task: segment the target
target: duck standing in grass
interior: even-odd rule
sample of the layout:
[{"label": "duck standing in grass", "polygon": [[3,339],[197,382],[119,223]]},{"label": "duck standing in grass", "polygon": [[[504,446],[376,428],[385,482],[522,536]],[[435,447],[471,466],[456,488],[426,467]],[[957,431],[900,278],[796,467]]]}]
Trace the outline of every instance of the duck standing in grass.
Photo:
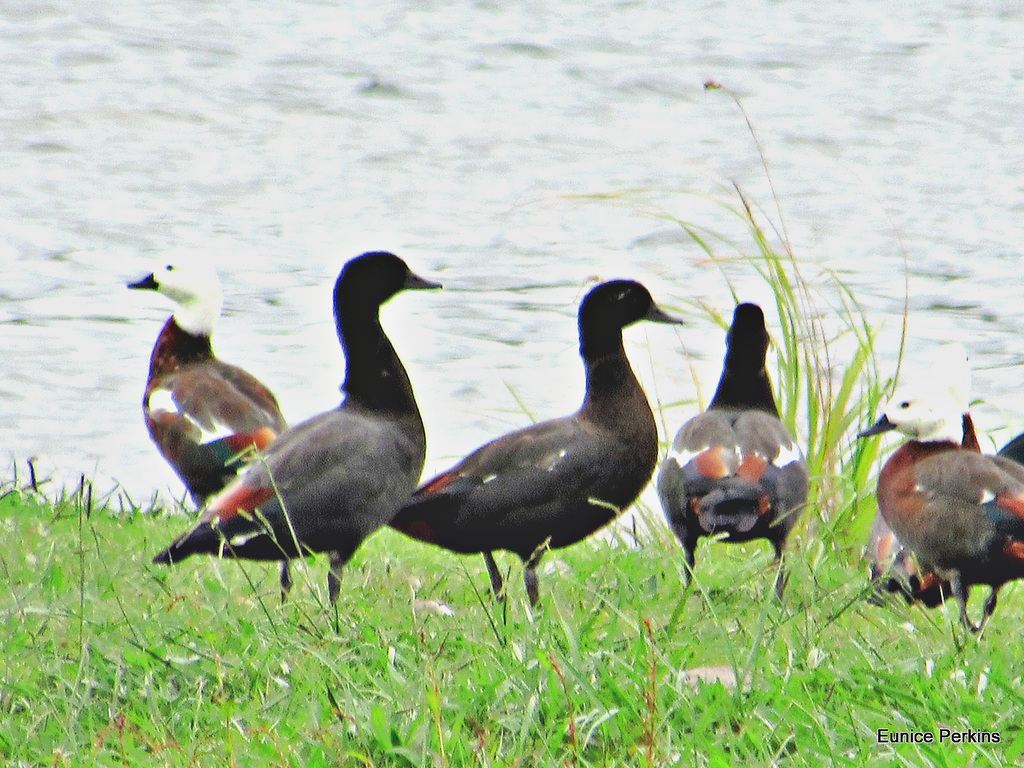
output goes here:
[{"label": "duck standing in grass", "polygon": [[[879,604],[878,589],[901,594],[909,606],[917,601],[929,608],[939,607],[952,594],[951,584],[929,568],[923,566],[909,549],[903,545],[887,523],[879,509],[875,517],[866,550],[870,563],[870,577],[877,590],[868,600]],[[939,393],[935,397],[954,403],[960,403],[965,410],[961,416],[962,436],[960,443],[962,448],[982,453],[971,415],[966,409],[970,400],[972,373],[966,347],[958,342],[949,342],[931,348],[909,363],[902,389],[906,391]]]},{"label": "duck standing in grass", "polygon": [[586,373],[586,391],[582,407],[571,416],[539,423],[496,439],[470,454],[453,468],[421,486],[391,522],[391,526],[416,539],[462,554],[483,553],[495,595],[503,600],[503,580],[491,552],[498,550],[514,552],[524,563],[524,580],[531,605],[536,605],[540,594],[536,569],[545,551],[569,546],[584,539],[616,518],[635,500],[653,475],[658,451],[656,423],[646,397],[629,364],[623,346],[622,329],[640,320],[669,323],[681,322],[660,310],[643,284],[618,279],[595,286],[583,299],[578,314],[580,350]]},{"label": "duck standing in grass", "polygon": [[[896,429],[911,438],[890,456],[879,475],[877,495],[880,513],[901,543],[915,554],[922,567],[949,581],[952,594],[958,599],[962,624],[973,632],[980,632],[996,608],[999,589],[1009,580],[1024,578],[1024,467],[1004,457],[984,455],[961,445],[966,402],[936,389],[901,388],[895,393],[877,424],[859,434],[863,438]],[[976,625],[968,618],[967,605],[970,586],[987,583],[991,589],[980,623]]]},{"label": "duck standing in grass", "polygon": [[[929,608],[939,607],[951,594],[951,585],[932,570],[920,567],[910,550],[903,546],[879,511],[874,520],[866,551],[870,561],[870,578],[876,587],[890,593],[899,593],[906,601],[908,605],[919,602]],[[972,418],[968,412],[962,415],[963,436],[960,444],[963,449],[981,452]],[[871,602],[878,602],[878,594],[871,598]]]},{"label": "duck standing in grass", "polygon": [[668,521],[683,546],[686,565],[693,572],[697,542],[703,537],[724,532],[727,541],[741,542],[764,537],[772,543],[779,568],[775,586],[777,596],[781,597],[787,580],[781,561],[786,540],[805,504],[808,488],[807,464],[779,416],[765,362],[769,341],[762,309],[751,302],[737,305],[728,335],[724,366],[715,395],[706,411],[685,423],[677,434],[658,476],[658,491]]},{"label": "duck standing in grass", "polygon": [[[346,359],[345,398],[340,406],[286,430],[222,492],[214,497],[195,527],[154,558],[155,563],[174,564],[197,552],[232,558],[285,561],[317,552],[330,552],[329,593],[332,604],[340,592],[340,571],[365,538],[387,523],[416,487],[425,459],[425,432],[408,376],[379,321],[380,306],[402,290],[441,287],[415,275],[401,258],[387,252],[372,252],[358,257],[345,264],[334,290],[334,310],[338,334]],[[282,571],[282,598],[292,585]]]},{"label": "duck standing in grass", "polygon": [[233,478],[242,464],[238,457],[247,450],[262,450],[287,426],[274,395],[260,381],[242,369],[215,358],[210,340],[222,306],[222,287],[213,269],[201,266],[168,265],[127,287],[132,289],[156,291],[176,302],[177,308],[160,333],[152,353],[143,403],[144,416],[150,435],[169,464],[184,483],[198,506]]}]

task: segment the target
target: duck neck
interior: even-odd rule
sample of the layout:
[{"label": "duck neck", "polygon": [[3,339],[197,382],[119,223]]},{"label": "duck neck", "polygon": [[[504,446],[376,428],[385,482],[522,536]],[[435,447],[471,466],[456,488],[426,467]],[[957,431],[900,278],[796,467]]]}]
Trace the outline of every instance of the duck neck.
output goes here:
[{"label": "duck neck", "polygon": [[380,323],[378,309],[361,312],[342,312],[339,316],[338,333],[346,357],[346,377],[341,388],[346,395],[346,404],[354,404],[371,411],[399,416],[414,415],[419,420],[419,414],[409,378],[390,341],[385,334]]},{"label": "duck neck", "polygon": [[150,380],[162,375],[172,372],[184,366],[213,358],[212,344],[209,335],[189,333],[180,327],[173,315],[161,330],[151,356],[149,374]]},{"label": "duck neck", "polygon": [[977,445],[977,439],[973,429],[973,422],[970,423],[970,437],[968,433],[967,423],[963,415],[956,415],[956,409],[951,409],[949,413],[930,423],[922,425],[911,436],[912,440],[925,444],[940,444],[951,443],[956,446],[960,446],[964,442],[973,438],[974,444]]},{"label": "duck neck", "polygon": [[737,364],[731,353],[726,355],[723,371],[714,396],[708,409],[725,408],[743,410],[760,410],[779,417],[779,412],[772,391],[770,379],[762,361],[758,366]]},{"label": "duck neck", "polygon": [[656,424],[648,401],[630,365],[623,348],[620,333],[617,345],[606,346],[595,355],[584,345],[583,357],[586,375],[586,395],[579,414],[586,420],[615,431],[629,430],[633,432],[656,435]]}]

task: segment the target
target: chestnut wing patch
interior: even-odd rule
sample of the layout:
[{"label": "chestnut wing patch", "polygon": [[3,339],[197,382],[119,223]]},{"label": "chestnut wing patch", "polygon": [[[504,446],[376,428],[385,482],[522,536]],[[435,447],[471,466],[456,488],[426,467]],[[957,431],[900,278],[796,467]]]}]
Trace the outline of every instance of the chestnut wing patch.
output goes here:
[{"label": "chestnut wing patch", "polygon": [[275,496],[273,488],[250,486],[246,485],[242,482],[237,482],[228,488],[214,499],[203,517],[203,521],[223,523],[242,514],[250,514]]}]

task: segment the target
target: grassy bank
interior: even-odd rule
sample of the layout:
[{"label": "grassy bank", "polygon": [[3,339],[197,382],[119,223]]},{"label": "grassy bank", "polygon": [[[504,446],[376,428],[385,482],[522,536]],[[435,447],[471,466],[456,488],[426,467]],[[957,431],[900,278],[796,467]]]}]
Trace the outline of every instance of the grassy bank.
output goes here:
[{"label": "grassy bank", "polygon": [[[506,558],[515,585],[505,610],[482,594],[488,579],[479,558],[456,558],[385,531],[371,539],[349,567],[336,611],[325,607],[324,563],[305,569],[288,604],[278,604],[276,567],[195,559],[170,569],[149,565],[149,557],[182,528],[182,518],[147,515],[126,518],[88,507],[79,495],[55,505],[29,493],[8,493],[0,502],[4,546],[0,564],[7,587],[0,598],[0,760],[9,765],[549,766],[1008,765],[1024,756],[1019,714],[1024,697],[1016,639],[1023,612],[1014,586],[980,643],[957,627],[954,608],[931,612],[865,603],[863,568],[838,555],[827,539],[798,547],[785,604],[772,600],[768,547],[717,546],[712,558],[704,548],[696,584],[683,586],[676,544],[661,528],[638,548],[594,541],[551,556],[540,608],[532,616],[523,599],[518,566]],[[998,731],[1001,744],[888,745],[876,743],[876,729],[934,731]],[[708,667],[727,681],[694,683],[694,669]]]}]

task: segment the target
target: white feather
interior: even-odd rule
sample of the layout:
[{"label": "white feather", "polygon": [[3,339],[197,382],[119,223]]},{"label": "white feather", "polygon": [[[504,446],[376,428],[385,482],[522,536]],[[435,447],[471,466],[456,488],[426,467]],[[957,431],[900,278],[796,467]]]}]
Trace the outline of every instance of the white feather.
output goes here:
[{"label": "white feather", "polygon": [[227,425],[219,422],[215,422],[212,429],[205,428],[187,413],[183,412],[175,401],[171,390],[162,388],[152,390],[148,402],[148,412],[155,417],[159,414],[169,413],[176,414],[189,421],[194,427],[200,431],[200,437],[199,441],[204,443],[220,439],[235,434],[234,430]]},{"label": "white feather", "polygon": [[707,446],[697,451],[682,450],[672,447],[665,458],[675,460],[679,467],[684,467],[691,461],[701,453],[711,446]]},{"label": "white feather", "polygon": [[155,389],[150,393],[148,401],[148,410],[152,413],[162,412],[167,413],[179,413],[178,404],[174,401],[172,392],[167,389]]},{"label": "white feather", "polygon": [[794,443],[787,446],[780,446],[778,454],[772,463],[779,467],[783,467],[796,462],[802,461],[804,457]]},{"label": "white feather", "polygon": [[153,278],[157,285],[157,291],[174,301],[177,305],[174,315],[175,320],[182,329],[193,335],[212,335],[223,304],[223,295],[220,281],[215,271],[208,264],[196,263],[173,263],[164,265],[153,271]]}]

